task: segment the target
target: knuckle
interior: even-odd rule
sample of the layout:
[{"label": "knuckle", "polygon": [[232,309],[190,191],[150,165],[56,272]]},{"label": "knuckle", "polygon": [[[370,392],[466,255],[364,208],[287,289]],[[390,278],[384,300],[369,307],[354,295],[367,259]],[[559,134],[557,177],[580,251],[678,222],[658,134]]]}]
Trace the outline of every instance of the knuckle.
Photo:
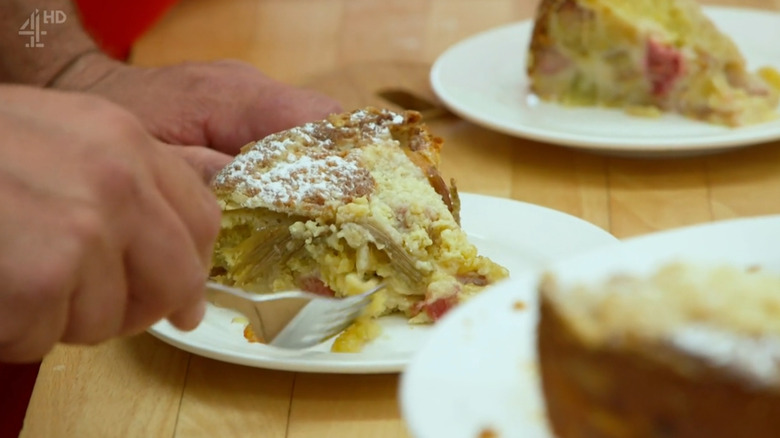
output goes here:
[{"label": "knuckle", "polygon": [[212,67],[216,63],[211,63],[207,64],[199,62],[186,62],[173,67],[169,67],[169,69],[178,69],[177,74],[186,79],[193,82],[208,81],[213,78]]},{"label": "knuckle", "polygon": [[82,206],[71,209],[70,214],[64,219],[65,231],[71,239],[70,249],[72,260],[80,260],[86,253],[94,249],[103,242],[105,237],[106,225],[101,214],[94,208],[87,206]]},{"label": "knuckle", "polygon": [[108,101],[99,97],[85,93],[80,93],[72,95],[71,100],[72,104],[77,114],[82,114],[86,116],[98,116],[111,109],[114,105]]},{"label": "knuckle", "polygon": [[97,201],[110,201],[117,202],[121,204],[132,201],[140,195],[140,191],[137,171],[133,167],[130,163],[117,157],[110,156],[98,161],[93,169],[96,187],[101,193],[100,198],[104,197],[109,199],[100,199]]},{"label": "knuckle", "polygon": [[75,105],[79,113],[91,120],[99,132],[111,132],[124,129],[131,131],[143,131],[136,119],[131,113],[120,106],[108,100],[84,94],[75,97],[76,101]]},{"label": "knuckle", "polygon": [[130,113],[118,107],[112,107],[100,113],[98,121],[105,127],[109,128],[109,135],[124,143],[130,142],[146,141],[147,135],[137,119]]},{"label": "knuckle", "polygon": [[105,100],[90,98],[90,103],[82,106],[82,115],[89,119],[90,125],[94,127],[91,131],[93,141],[102,149],[114,149],[126,147],[138,147],[138,143],[147,142],[149,137],[139,120],[130,112],[112,102]]},{"label": "knuckle", "polygon": [[205,63],[195,63],[184,66],[184,72],[192,87],[204,92],[216,92],[220,94],[230,93],[236,96],[240,96],[245,95],[248,91],[245,87],[252,82],[250,81],[264,76],[253,65],[243,61],[232,59],[224,59]]},{"label": "knuckle", "polygon": [[74,271],[72,264],[67,260],[67,256],[61,256],[56,260],[37,266],[34,273],[26,274],[26,291],[20,299],[25,301],[24,305],[20,303],[20,308],[33,309],[39,309],[45,306],[57,305],[51,303],[61,303],[66,297],[68,293],[68,287],[72,280]]}]

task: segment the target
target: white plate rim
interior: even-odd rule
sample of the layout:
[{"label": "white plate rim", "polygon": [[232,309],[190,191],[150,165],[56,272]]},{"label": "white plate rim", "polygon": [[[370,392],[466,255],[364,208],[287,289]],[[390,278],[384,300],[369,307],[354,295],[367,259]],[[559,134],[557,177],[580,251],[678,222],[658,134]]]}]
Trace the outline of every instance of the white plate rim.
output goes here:
[{"label": "white plate rim", "polygon": [[[399,403],[402,415],[412,435],[418,438],[437,438],[441,425],[431,423],[431,418],[442,418],[428,410],[439,408],[417,400],[422,392],[429,394],[438,388],[425,387],[432,377],[431,368],[435,367],[434,361],[445,356],[439,346],[450,350],[465,349],[454,334],[471,318],[471,325],[479,311],[491,310],[492,319],[484,321],[485,326],[497,327],[508,319],[508,311],[498,312],[503,308],[507,308],[512,301],[529,296],[527,288],[534,288],[545,271],[553,271],[562,283],[603,281],[605,277],[617,272],[638,274],[647,273],[670,261],[684,261],[688,257],[695,257],[695,262],[711,264],[726,263],[748,267],[762,262],[766,264],[767,254],[779,254],[772,258],[772,269],[780,272],[780,254],[771,250],[774,246],[766,238],[768,231],[780,236],[780,215],[773,214],[714,221],[655,232],[626,239],[619,245],[605,246],[552,262],[547,268],[526,272],[499,286],[490,295],[480,296],[449,314],[436,326],[423,347],[415,356],[402,374],[399,384]],[[444,379],[452,394],[460,394],[452,403],[458,403],[469,397],[476,403],[486,402],[486,398],[460,392],[456,382]],[[553,438],[547,429],[542,416],[532,427],[530,438]],[[454,428],[465,429],[476,426],[452,418]],[[527,314],[528,322],[535,327],[539,312],[532,311]],[[483,354],[489,361],[491,351],[479,350],[479,342],[478,347],[469,351]],[[451,437],[472,437],[474,431]],[[727,242],[728,248],[718,244],[718,237]],[[491,426],[491,419],[485,419],[482,425]],[[522,359],[535,359],[535,353]],[[544,408],[539,406],[528,406],[533,409]],[[497,375],[496,379],[502,379],[505,375]],[[493,392],[490,397],[501,397]]]},{"label": "white plate rim", "polygon": [[[166,321],[161,320],[146,331],[164,342],[187,352],[216,360],[253,367],[288,371],[351,374],[397,373],[402,371],[408,363],[414,352],[383,357],[367,357],[360,354],[344,354],[330,353],[330,359],[322,360],[322,355],[317,352],[310,353],[285,351],[263,345],[256,345],[258,351],[250,351],[226,352],[198,338],[197,331],[187,333],[179,331]],[[468,193],[460,193],[464,228],[469,232],[469,216],[485,210],[485,205],[501,206],[506,211],[523,212],[540,224],[554,222],[556,227],[567,230],[577,235],[571,243],[574,252],[584,251],[596,246],[619,242],[617,238],[601,228],[578,217],[549,208],[516,200]],[[414,328],[423,332],[430,332],[430,327],[418,327]],[[215,310],[210,305],[206,317]],[[501,220],[508,221],[512,217],[507,217]],[[517,276],[519,271],[510,273]],[[313,360],[312,355],[319,359]]]},{"label": "white plate rim", "polygon": [[[473,109],[453,92],[443,79],[449,64],[468,47],[504,34],[521,34],[522,38],[529,39],[533,20],[524,20],[489,29],[466,38],[452,45],[439,55],[431,67],[429,79],[433,91],[446,107],[462,118],[489,129],[512,136],[597,152],[636,156],[653,156],[686,155],[717,152],[735,148],[751,146],[780,139],[780,119],[756,125],[731,129],[686,119],[682,116],[667,114],[660,118],[682,123],[697,124],[710,134],[682,139],[667,138],[651,139],[647,138],[633,139],[603,135],[587,135],[542,129],[521,123],[513,124]],[[703,6],[705,13],[717,23],[736,17],[775,22],[776,27],[780,30],[780,13],[762,9],[742,7]],[[630,116],[617,109],[560,108],[561,113],[572,110],[586,116],[594,111],[615,113],[621,122],[630,123],[651,120]],[[525,52],[519,50],[517,55],[507,56],[510,62],[525,62]],[[779,60],[767,60],[764,64],[780,68]],[[552,107],[556,104],[543,104]]]}]

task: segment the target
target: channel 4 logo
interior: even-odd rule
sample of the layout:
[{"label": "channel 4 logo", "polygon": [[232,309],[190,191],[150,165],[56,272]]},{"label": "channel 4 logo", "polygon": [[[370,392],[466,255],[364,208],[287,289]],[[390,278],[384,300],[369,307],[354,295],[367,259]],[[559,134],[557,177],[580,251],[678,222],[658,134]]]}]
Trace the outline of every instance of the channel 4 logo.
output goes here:
[{"label": "channel 4 logo", "polygon": [[45,10],[41,11],[36,9],[22,25],[17,33],[30,39],[24,46],[28,48],[41,48],[45,46],[42,39],[48,32],[42,28],[44,25],[61,24],[67,20],[67,16],[63,10]]}]

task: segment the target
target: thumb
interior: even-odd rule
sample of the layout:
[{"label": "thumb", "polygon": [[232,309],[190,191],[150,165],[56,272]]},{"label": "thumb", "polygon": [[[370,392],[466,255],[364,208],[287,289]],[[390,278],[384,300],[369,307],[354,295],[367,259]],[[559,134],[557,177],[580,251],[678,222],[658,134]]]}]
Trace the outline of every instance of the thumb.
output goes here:
[{"label": "thumb", "polygon": [[232,161],[233,157],[229,155],[204,147],[196,146],[177,146],[167,145],[173,153],[186,161],[201,177],[205,184],[210,184],[219,171]]}]

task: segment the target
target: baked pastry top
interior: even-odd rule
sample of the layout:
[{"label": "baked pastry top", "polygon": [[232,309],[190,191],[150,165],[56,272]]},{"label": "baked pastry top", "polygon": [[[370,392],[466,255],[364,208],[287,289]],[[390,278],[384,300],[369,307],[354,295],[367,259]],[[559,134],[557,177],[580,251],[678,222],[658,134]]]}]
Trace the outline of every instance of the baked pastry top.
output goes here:
[{"label": "baked pastry top", "polygon": [[649,275],[618,275],[601,283],[563,288],[549,275],[541,285],[540,316],[537,339],[541,380],[548,420],[556,436],[563,438],[690,438],[775,437],[780,427],[780,344],[780,275],[768,271],[717,265],[670,263]]},{"label": "baked pastry top", "polygon": [[508,275],[506,269],[480,255],[459,224],[459,203],[455,184],[446,185],[438,170],[441,139],[431,135],[418,113],[364,108],[274,134],[244,147],[239,155],[217,176],[213,188],[223,209],[222,227],[213,256],[212,277],[218,281],[260,293],[296,289],[334,296],[356,295],[382,282],[387,287],[375,295],[367,316],[336,339],[334,350],[355,351],[377,333],[370,319],[390,313],[402,313],[415,323],[433,322],[459,302]]},{"label": "baked pastry top", "polygon": [[597,286],[580,286],[567,291],[559,290],[550,277],[542,286],[543,297],[554,304],[571,329],[583,343],[593,348],[609,348],[641,351],[652,357],[662,357],[676,363],[673,358],[700,361],[705,365],[714,366],[739,378],[775,387],[780,391],[780,276],[759,269],[747,270],[730,266],[716,266],[669,263],[648,277],[618,275]]},{"label": "baked pastry top", "polygon": [[532,91],[542,99],[569,105],[618,107],[639,115],[657,115],[664,111],[675,112],[694,119],[731,126],[738,126],[763,122],[777,117],[780,88],[780,74],[766,67],[757,74],[749,72],[744,58],[732,40],[718,29],[704,13],[697,0],[541,0],[537,11],[529,51],[527,69]]}]

